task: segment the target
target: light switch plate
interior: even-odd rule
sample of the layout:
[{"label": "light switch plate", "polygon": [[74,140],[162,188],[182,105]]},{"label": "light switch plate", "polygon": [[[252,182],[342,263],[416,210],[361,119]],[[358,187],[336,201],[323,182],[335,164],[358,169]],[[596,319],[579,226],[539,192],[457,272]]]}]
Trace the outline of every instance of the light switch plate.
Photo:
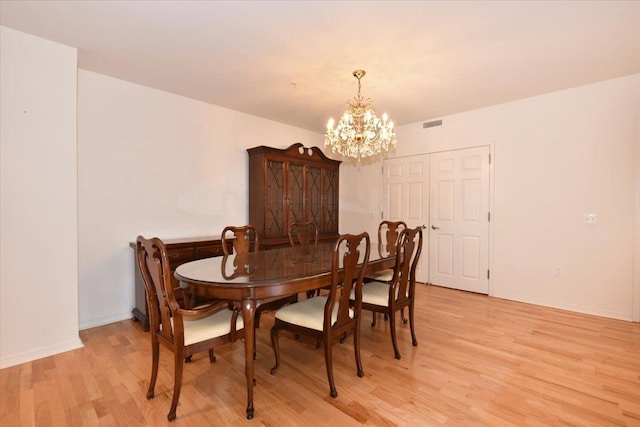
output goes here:
[{"label": "light switch plate", "polygon": [[584,214],[584,220],[585,224],[595,224],[597,220],[597,217],[595,213],[591,213],[587,214]]}]

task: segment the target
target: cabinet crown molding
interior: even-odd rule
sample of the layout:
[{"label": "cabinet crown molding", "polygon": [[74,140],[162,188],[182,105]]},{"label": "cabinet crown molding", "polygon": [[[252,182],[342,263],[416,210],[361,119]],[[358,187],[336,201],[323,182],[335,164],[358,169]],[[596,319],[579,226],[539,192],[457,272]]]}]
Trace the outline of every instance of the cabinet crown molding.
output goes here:
[{"label": "cabinet crown molding", "polygon": [[280,154],[288,157],[308,161],[316,161],[325,163],[328,162],[332,162],[339,165],[342,161],[329,158],[324,153],[318,146],[310,147],[306,147],[301,143],[295,143],[287,148],[281,149],[262,145],[247,149],[247,152],[251,155],[259,153]]}]

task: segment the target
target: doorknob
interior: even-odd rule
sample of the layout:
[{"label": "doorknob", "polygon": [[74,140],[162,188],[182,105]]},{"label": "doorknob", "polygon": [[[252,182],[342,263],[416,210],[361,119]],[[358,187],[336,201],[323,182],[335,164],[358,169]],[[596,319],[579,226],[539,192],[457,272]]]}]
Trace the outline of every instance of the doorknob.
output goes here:
[{"label": "doorknob", "polygon": [[440,227],[433,225],[431,225],[431,229],[433,230],[437,230],[441,228]]}]

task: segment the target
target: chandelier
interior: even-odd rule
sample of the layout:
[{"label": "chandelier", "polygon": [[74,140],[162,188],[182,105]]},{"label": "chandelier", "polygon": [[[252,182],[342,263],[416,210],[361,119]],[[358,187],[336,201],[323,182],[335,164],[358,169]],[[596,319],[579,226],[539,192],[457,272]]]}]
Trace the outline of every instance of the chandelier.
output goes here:
[{"label": "chandelier", "polygon": [[334,119],[330,119],[327,125],[327,131],[325,135],[325,147],[330,146],[332,151],[346,157],[361,158],[380,154],[382,150],[387,151],[396,144],[396,135],[393,129],[393,122],[389,120],[386,112],[380,119],[372,106],[371,98],[364,99],[361,95],[361,79],[367,73],[363,70],[355,70],[352,75],[358,80],[358,95],[347,102],[347,108],[343,113],[336,127],[334,129]]}]

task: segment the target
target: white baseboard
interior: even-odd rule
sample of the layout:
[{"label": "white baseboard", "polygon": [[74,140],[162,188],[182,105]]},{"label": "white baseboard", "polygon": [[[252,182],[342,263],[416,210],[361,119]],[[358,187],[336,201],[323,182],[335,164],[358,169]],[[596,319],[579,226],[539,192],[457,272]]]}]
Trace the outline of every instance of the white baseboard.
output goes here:
[{"label": "white baseboard", "polygon": [[133,318],[131,311],[127,311],[129,312],[115,314],[113,315],[81,321],[80,321],[79,325],[79,329],[82,330],[100,326]]},{"label": "white baseboard", "polygon": [[632,321],[632,317],[631,313],[623,313],[606,310],[597,307],[583,306],[550,300],[543,300],[536,298],[528,297],[520,295],[510,295],[502,294],[500,295],[490,295],[497,298],[499,298],[548,307],[563,310],[613,319],[627,321]]},{"label": "white baseboard", "polygon": [[54,345],[32,350],[19,354],[6,356],[0,359],[0,369],[1,369],[32,361],[38,359],[58,354],[64,352],[84,347],[83,344],[79,337],[73,340],[62,343],[58,343]]},{"label": "white baseboard", "polygon": [[[11,355],[0,358],[0,369],[9,367],[72,350],[82,348],[83,344],[79,337],[74,340],[32,350],[19,354]],[[126,312],[104,317],[92,319],[80,322],[79,326],[79,330],[86,329],[133,318],[131,312]]]}]

